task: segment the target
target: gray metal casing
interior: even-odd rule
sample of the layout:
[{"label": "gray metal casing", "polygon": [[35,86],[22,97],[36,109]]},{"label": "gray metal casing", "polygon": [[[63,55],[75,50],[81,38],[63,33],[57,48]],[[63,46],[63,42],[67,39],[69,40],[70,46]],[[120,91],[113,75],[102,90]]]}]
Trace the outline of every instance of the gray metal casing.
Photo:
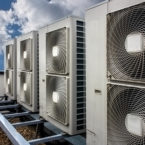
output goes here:
[{"label": "gray metal casing", "polygon": [[110,0],[103,2],[96,5],[89,9],[86,13],[86,67],[86,71],[87,93],[87,101],[86,107],[87,109],[87,145],[107,145],[107,84],[109,83],[107,77],[107,23],[107,14],[135,5],[139,4],[144,2],[144,0],[128,0],[124,1],[120,0]]},{"label": "gray metal casing", "polygon": [[[38,80],[39,76],[38,67],[39,62],[38,51],[38,32],[36,31],[32,31],[32,32],[25,34],[17,38],[17,82],[18,86],[17,91],[17,102],[29,110],[33,112],[37,112],[38,110],[39,89],[39,84]],[[25,103],[21,101],[20,90],[20,73],[23,72],[33,75],[32,76],[32,88],[31,92],[32,96],[31,95],[32,99],[32,105],[28,105]],[[32,55],[31,53],[32,58],[31,63],[32,61],[32,70],[22,70],[20,64],[21,64],[20,61],[20,47],[21,49],[20,45],[21,41],[28,40],[26,39],[31,39],[32,41]]]},{"label": "gray metal casing", "polygon": [[[39,97],[40,95],[40,116],[41,116],[63,131],[68,133],[69,134],[76,134],[80,133],[85,132],[85,129],[79,130],[75,129],[77,128],[77,108],[77,89],[76,91],[77,76],[76,72],[77,72],[76,64],[77,58],[76,59],[77,54],[76,37],[76,22],[79,21],[83,21],[83,20],[78,18],[72,17],[68,17],[64,19],[63,19],[45,27],[39,30],[39,59],[39,72],[40,76],[39,79],[40,89],[39,93],[40,91]],[[69,34],[68,38],[69,42],[69,49],[67,53],[68,57],[68,66],[66,66],[68,69],[69,74],[65,75],[50,74],[53,76],[60,76],[65,77],[70,80],[68,82],[68,83],[70,87],[69,88],[68,92],[69,98],[69,124],[70,125],[66,126],[60,123],[48,116],[46,106],[47,106],[46,101],[47,96],[46,95],[46,77],[48,74],[46,71],[46,34],[53,31],[57,30],[64,27],[68,28]]]},{"label": "gray metal casing", "polygon": [[[4,84],[6,88],[5,93],[9,98],[9,99],[16,100],[17,96],[17,70],[16,72],[17,68],[17,50],[16,39],[11,39],[13,40],[8,40],[10,41],[6,42],[5,46],[12,45],[13,58],[12,59],[13,63],[13,67],[12,68],[8,68],[7,63],[6,53],[6,49],[5,47],[4,54],[4,65],[5,63],[4,68]],[[13,72],[13,95],[9,94],[7,90],[6,74],[6,73],[6,71],[10,71]]]},{"label": "gray metal casing", "polygon": [[[3,83],[1,83],[0,86],[0,96],[4,96],[5,94],[5,87]],[[4,74],[0,74],[0,81],[3,82],[4,82]]]}]

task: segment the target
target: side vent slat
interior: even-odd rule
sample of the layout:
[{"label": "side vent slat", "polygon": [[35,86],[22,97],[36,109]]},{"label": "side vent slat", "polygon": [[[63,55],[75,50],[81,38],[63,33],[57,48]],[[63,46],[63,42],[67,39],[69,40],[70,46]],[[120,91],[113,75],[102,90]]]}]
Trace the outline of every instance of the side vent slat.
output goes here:
[{"label": "side vent slat", "polygon": [[85,23],[82,21],[78,21],[76,22],[77,26],[76,28],[77,30],[77,35],[76,39],[77,53],[76,57],[77,69],[77,73],[76,71],[77,77],[76,75],[77,79],[77,97],[77,130],[81,130],[86,128],[86,97],[86,73],[85,71],[86,67],[85,48]]}]

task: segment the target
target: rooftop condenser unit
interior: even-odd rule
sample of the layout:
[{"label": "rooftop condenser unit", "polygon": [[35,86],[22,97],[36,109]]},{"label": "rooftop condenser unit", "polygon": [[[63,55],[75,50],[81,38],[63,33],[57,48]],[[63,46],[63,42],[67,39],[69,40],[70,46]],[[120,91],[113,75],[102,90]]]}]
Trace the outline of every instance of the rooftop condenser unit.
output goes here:
[{"label": "rooftop condenser unit", "polygon": [[13,70],[5,70],[5,78],[6,88],[6,92],[11,96],[13,96],[14,93],[13,92],[14,85],[13,82],[14,82],[13,77],[13,72],[14,74]]},{"label": "rooftop condenser unit", "polygon": [[144,60],[145,52],[145,28],[144,24],[145,10],[145,4],[141,4],[136,6],[135,6],[112,13],[108,14],[107,18],[108,24],[107,34],[108,38],[107,37],[108,58],[108,69],[111,79],[127,81],[133,81],[144,82],[145,80],[145,71],[144,67],[145,59]]},{"label": "rooftop condenser unit", "polygon": [[[145,73],[144,57],[145,51],[144,34],[145,24],[144,17],[145,19],[145,4],[143,0],[135,1],[136,0],[129,1],[114,0],[110,1],[106,1],[101,3],[96,6],[89,9],[86,14],[86,32],[87,36],[86,43],[87,47],[86,51],[87,57],[87,105],[87,145],[123,145],[144,144],[144,139],[145,135],[144,133],[145,111],[144,107],[145,97],[145,87],[144,83]],[[94,63],[92,66],[92,60]]]},{"label": "rooftop condenser unit", "polygon": [[47,120],[57,127],[61,129],[61,130],[70,134],[75,134],[84,132],[86,127],[86,102],[85,98],[86,94],[85,79],[85,25],[83,20],[77,18],[71,17],[67,18],[59,21],[53,24],[47,26],[43,28],[39,31],[39,36],[40,52],[39,56],[40,60],[40,83],[39,81],[40,87],[40,115]]},{"label": "rooftop condenser unit", "polygon": [[17,85],[16,72],[17,65],[16,62],[16,55],[17,57],[16,53],[17,55],[16,50],[16,40],[10,40],[6,43],[5,52],[5,76],[4,74],[5,78],[4,80],[5,82],[6,94],[9,98],[10,99],[15,100],[17,95],[16,94]]},{"label": "rooftop condenser unit", "polygon": [[17,68],[18,74],[17,73],[18,81],[18,86],[17,95],[18,97],[17,101],[27,109],[34,112],[38,111],[38,93],[39,95],[38,79],[39,75],[38,70],[38,60],[39,62],[38,55],[38,33],[35,31],[34,31],[27,34],[23,35],[18,38],[17,39],[17,52],[18,52],[17,56],[18,70]]},{"label": "rooftop condenser unit", "polygon": [[107,120],[108,141],[108,145],[135,145],[144,144],[145,128],[145,121],[144,123],[145,115],[145,111],[144,107],[145,99],[145,88],[135,87],[131,86],[129,87],[127,86],[111,85],[108,88],[108,98],[107,109],[108,107],[107,116]]}]

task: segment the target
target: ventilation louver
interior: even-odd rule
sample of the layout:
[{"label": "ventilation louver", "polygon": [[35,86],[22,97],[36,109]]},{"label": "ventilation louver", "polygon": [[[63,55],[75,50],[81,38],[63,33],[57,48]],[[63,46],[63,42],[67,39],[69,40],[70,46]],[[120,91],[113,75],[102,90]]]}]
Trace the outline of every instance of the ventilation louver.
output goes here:
[{"label": "ventilation louver", "polygon": [[108,145],[144,145],[145,143],[145,95],[145,89],[130,87],[119,86],[115,85],[117,86],[108,87],[108,113],[107,117],[108,121]]},{"label": "ventilation louver", "polygon": [[67,43],[67,28],[63,28],[49,33],[47,35],[47,49],[46,56],[47,64],[47,68],[46,68],[48,73],[62,74],[66,74],[67,72],[67,50],[68,52]]},{"label": "ventilation louver", "polygon": [[25,70],[28,71],[32,70],[32,63],[31,65],[32,61],[32,39],[26,39],[28,40],[21,41],[20,52],[21,66],[21,70]]},{"label": "ventilation louver", "polygon": [[11,70],[6,70],[5,74],[6,72],[6,90],[9,95],[13,96],[13,71]]},{"label": "ventilation louver", "polygon": [[61,123],[65,125],[69,124],[68,123],[68,102],[67,85],[67,79],[64,77],[51,76],[47,76],[47,89],[46,87],[47,93],[47,106],[48,116],[49,116]]},{"label": "ventilation louver", "polygon": [[110,14],[108,14],[108,38],[107,42],[108,52],[108,69],[113,78],[120,80],[141,81],[145,81],[145,71],[144,67],[145,61],[145,4],[144,4],[132,7]]},{"label": "ventilation louver", "polygon": [[21,72],[20,75],[20,90],[21,94],[20,92],[20,98],[22,102],[28,105],[32,105],[32,93],[31,95],[32,89],[32,74],[29,72]]},{"label": "ventilation louver", "polygon": [[9,69],[13,69],[13,45],[7,45],[6,48],[6,68]]}]

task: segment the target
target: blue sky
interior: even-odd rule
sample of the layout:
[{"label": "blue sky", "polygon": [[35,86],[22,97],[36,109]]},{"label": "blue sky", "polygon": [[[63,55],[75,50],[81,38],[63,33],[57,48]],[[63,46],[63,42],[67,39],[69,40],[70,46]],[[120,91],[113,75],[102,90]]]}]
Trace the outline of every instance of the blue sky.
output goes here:
[{"label": "blue sky", "polygon": [[33,30],[38,30],[39,28],[49,24],[57,20],[58,19],[65,17],[69,15],[73,15],[83,17],[86,9],[94,4],[95,4],[103,0],[0,0],[0,70],[3,69],[3,55],[2,50],[4,50],[5,46],[5,42],[20,35],[24,33],[27,33]]},{"label": "blue sky", "polygon": [[[0,10],[2,10],[6,11],[10,9],[11,7],[11,3],[16,1],[14,0],[1,0],[0,3]],[[0,54],[0,71],[3,71],[4,69],[4,55],[3,50]],[[18,35],[18,33],[14,34],[13,32],[12,37],[16,37],[14,36]],[[14,26],[10,26],[12,27]],[[9,29],[9,28],[8,27],[8,29]],[[14,29],[15,29],[16,28],[14,28]],[[12,28],[12,29],[13,29],[13,28]]]},{"label": "blue sky", "polygon": [[0,3],[0,10],[9,10],[11,7],[11,3],[15,1],[16,0],[1,0]]}]

